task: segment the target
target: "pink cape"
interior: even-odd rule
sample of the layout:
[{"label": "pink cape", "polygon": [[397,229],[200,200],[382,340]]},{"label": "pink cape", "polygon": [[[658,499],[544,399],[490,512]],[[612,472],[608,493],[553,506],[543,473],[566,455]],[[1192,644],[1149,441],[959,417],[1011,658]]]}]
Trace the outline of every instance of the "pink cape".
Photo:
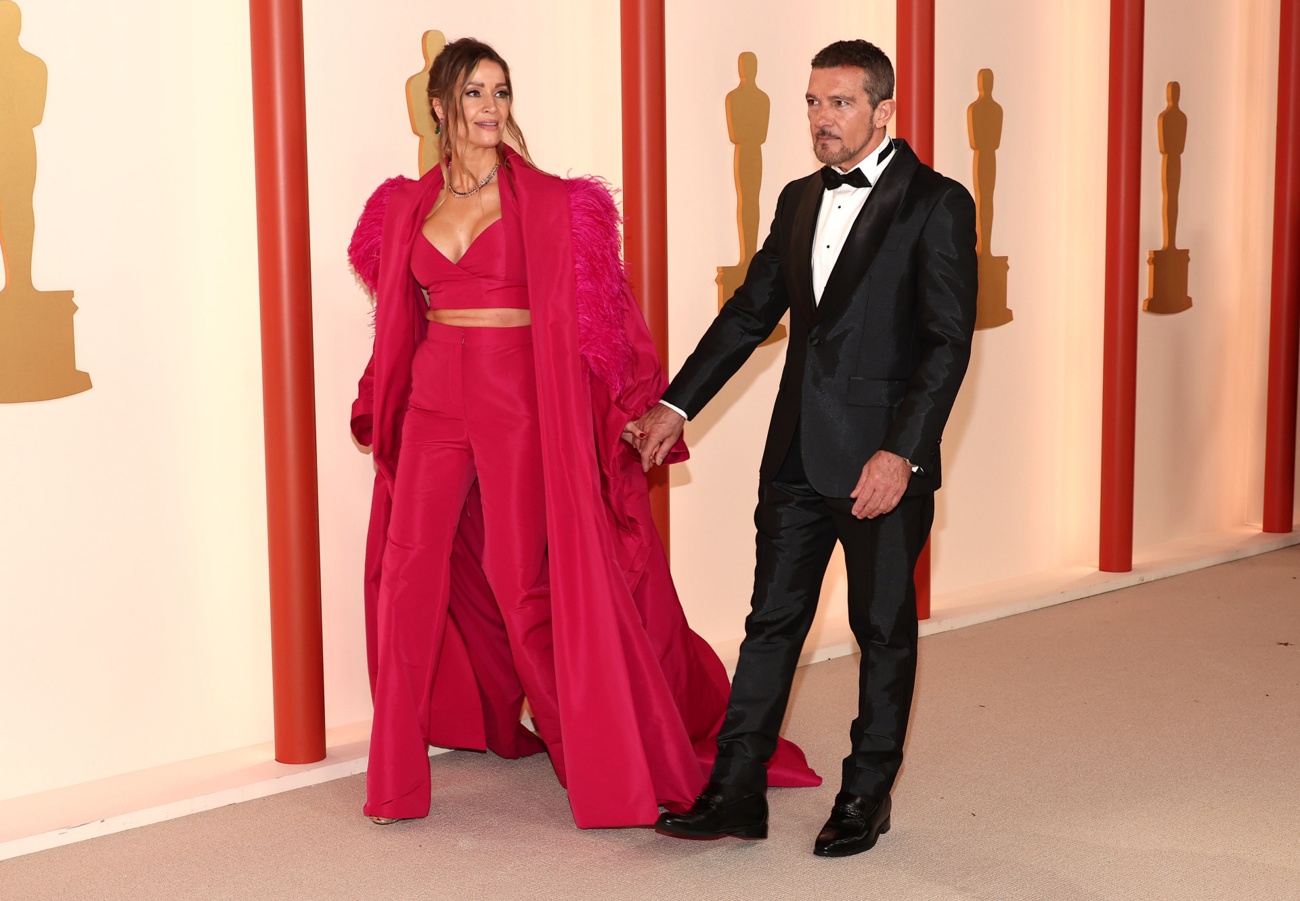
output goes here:
[{"label": "pink cape", "polygon": [[[624,425],[654,405],[667,384],[647,329],[630,293],[619,256],[618,213],[606,188],[592,179],[564,180],[540,173],[507,148],[501,190],[515,190],[524,241],[537,368],[557,690],[566,781],[575,823],[584,828],[651,824],[661,804],[677,811],[688,806],[707,778],[729,692],[725,669],[712,649],[686,622],[650,512],[647,484],[637,456],[619,438]],[[426,304],[409,270],[410,247],[442,184],[441,172],[433,170],[420,180],[390,179],[370,199],[348,251],[355,270],[377,295],[375,348],[353,405],[352,428],[359,443],[372,446],[377,467],[365,565],[366,629],[372,688],[376,670],[376,604],[404,406],[409,395],[412,355],[424,337]],[[499,612],[480,568],[483,539],[477,492],[471,492],[452,553],[452,590],[448,624],[430,702],[429,744],[492,751],[504,757],[518,757],[546,749],[519,721],[522,697]],[[820,785],[799,748],[783,740],[769,767],[770,785]],[[669,461],[686,459],[685,445],[678,445]]]}]

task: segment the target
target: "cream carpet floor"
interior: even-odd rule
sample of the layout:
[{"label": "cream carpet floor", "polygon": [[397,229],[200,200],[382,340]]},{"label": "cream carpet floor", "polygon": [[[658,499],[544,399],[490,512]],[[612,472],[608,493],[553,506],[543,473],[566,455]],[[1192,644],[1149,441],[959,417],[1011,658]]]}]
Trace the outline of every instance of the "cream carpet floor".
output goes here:
[{"label": "cream carpet floor", "polygon": [[377,828],[360,814],[365,777],[349,778],[0,863],[0,899],[539,899],[979,899],[985,901],[1300,899],[1300,546],[922,640],[918,690],[905,767],[894,793],[893,828],[871,852],[840,860],[814,858],[810,846],[831,804],[854,702],[856,656],[801,669],[787,729],[828,782],[821,788],[771,791],[771,836],[766,842],[685,842],[640,829],[581,831],[572,826],[565,796],[544,759],[510,761],[461,751],[433,758],[434,807],[429,819]]}]

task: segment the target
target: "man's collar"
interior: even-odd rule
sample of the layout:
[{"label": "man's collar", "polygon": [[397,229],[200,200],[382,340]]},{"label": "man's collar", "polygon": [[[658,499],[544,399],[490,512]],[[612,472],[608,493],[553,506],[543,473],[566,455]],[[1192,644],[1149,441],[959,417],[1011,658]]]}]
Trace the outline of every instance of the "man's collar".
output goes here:
[{"label": "man's collar", "polygon": [[[886,135],[880,146],[865,157],[858,165],[852,168],[861,170],[871,184],[875,184],[883,170],[893,158],[895,149],[892,139]],[[845,174],[850,170],[842,170],[835,166],[835,168]]]}]

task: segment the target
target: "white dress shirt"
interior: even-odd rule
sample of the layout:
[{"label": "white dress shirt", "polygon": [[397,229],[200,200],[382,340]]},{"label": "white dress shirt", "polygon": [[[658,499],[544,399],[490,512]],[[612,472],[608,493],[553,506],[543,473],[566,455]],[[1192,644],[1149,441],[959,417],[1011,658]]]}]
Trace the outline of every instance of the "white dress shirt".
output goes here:
[{"label": "white dress shirt", "polygon": [[[812,258],[812,273],[814,302],[819,303],[824,289],[849,233],[862,210],[871,192],[871,188],[859,188],[846,184],[827,192],[819,209],[814,235]],[[881,146],[870,154],[855,168],[860,169],[872,185],[876,184],[883,170],[894,157],[891,139],[886,137]],[[835,169],[845,174],[850,170]]]}]

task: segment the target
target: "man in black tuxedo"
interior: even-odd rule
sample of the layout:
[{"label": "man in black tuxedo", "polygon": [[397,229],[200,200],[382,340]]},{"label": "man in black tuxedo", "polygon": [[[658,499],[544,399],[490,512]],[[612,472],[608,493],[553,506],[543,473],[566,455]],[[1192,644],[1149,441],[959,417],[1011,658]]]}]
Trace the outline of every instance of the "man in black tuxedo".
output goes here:
[{"label": "man in black tuxedo", "polygon": [[869,849],[889,827],[890,791],[899,768],[915,678],[917,629],[913,570],[929,534],[941,475],[939,441],[967,367],[976,313],[977,277],[975,205],[965,188],[922,164],[904,141],[889,138],[885,127],[895,112],[893,67],[885,54],[866,40],[833,43],[814,56],[806,98],[815,155],[826,167],[783,188],[768,238],[749,266],[746,279],[718,315],[657,405],[641,419],[639,445],[646,468],[661,461],[684,427],[739,368],[790,309],[790,342],[760,469],[755,588],[711,780],[687,814],[662,814],[656,826],[661,833],[694,838],[767,836],[766,763],[774,751],[801,648],[814,616],[824,574],[836,540],[845,547],[850,625],[861,649],[858,714],[850,729],[851,751],[844,761],[841,790],[813,851],[820,856],[845,856]]}]

